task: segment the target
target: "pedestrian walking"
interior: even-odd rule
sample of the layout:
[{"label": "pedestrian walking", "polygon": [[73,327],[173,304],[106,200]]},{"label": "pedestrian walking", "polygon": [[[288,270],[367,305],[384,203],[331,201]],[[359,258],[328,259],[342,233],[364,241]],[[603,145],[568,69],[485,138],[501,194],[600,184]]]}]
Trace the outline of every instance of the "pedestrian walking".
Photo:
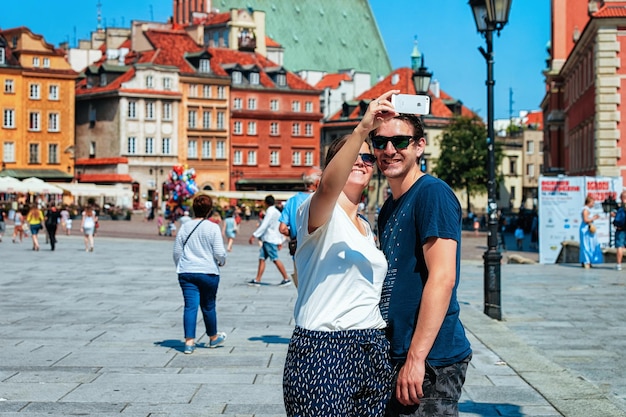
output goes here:
[{"label": "pedestrian walking", "polygon": [[232,251],[233,244],[239,227],[235,219],[235,214],[234,210],[230,210],[226,212],[226,217],[222,225],[222,231],[224,235],[227,240],[227,251],[230,252]]},{"label": "pedestrian walking", "polygon": [[193,200],[193,219],[184,223],[181,227],[174,244],[173,257],[184,300],[184,307],[183,320],[185,343],[183,351],[187,355],[194,352],[196,345],[196,327],[198,307],[202,312],[206,333],[209,338],[208,348],[215,348],[223,344],[227,336],[225,332],[217,332],[216,296],[220,278],[220,267],[226,263],[226,254],[219,226],[207,220],[212,210],[212,201],[210,196],[200,195]]},{"label": "pedestrian walking", "polygon": [[616,270],[621,271],[622,269],[622,262],[624,249],[626,246],[626,191],[622,191],[620,198],[620,205],[616,212],[610,214],[614,217],[613,224],[616,230],[615,233],[616,261]]},{"label": "pedestrian walking", "polygon": [[4,205],[0,205],[0,242],[2,242],[2,240],[3,236],[6,231],[6,222],[8,219],[8,209]]},{"label": "pedestrian walking", "polygon": [[37,207],[39,206],[33,206],[29,211],[26,220],[29,226],[31,237],[33,244],[33,251],[39,251],[40,247],[38,239],[38,235],[39,231],[43,228],[44,216],[43,211]]},{"label": "pedestrian walking", "polygon": [[81,225],[80,229],[83,234],[85,247],[85,250],[89,252],[94,252],[94,236],[96,228],[98,222],[98,218],[94,210],[91,206],[87,206],[82,213]]},{"label": "pedestrian walking", "polygon": [[54,251],[56,243],[57,243],[56,236],[57,229],[60,218],[60,213],[57,208],[54,204],[50,204],[48,209],[45,215],[45,226],[48,236],[48,240],[51,246],[51,251]]},{"label": "pedestrian walking", "polygon": [[267,195],[264,200],[266,212],[260,224],[249,239],[249,243],[253,244],[256,238],[261,244],[260,250],[257,273],[256,277],[252,280],[248,281],[248,285],[253,286],[260,286],[262,277],[265,270],[266,262],[268,258],[275,264],[282,277],[282,281],[277,285],[282,286],[291,285],[292,281],[289,278],[283,263],[279,260],[278,253],[282,246],[283,237],[279,231],[279,224],[280,212],[275,206],[275,198],[271,195]]},{"label": "pedestrian walking", "polygon": [[12,237],[12,243],[18,243],[18,239],[20,244],[23,242],[24,232],[25,219],[22,207],[17,209],[15,213],[14,220],[14,227]]},{"label": "pedestrian walking", "polygon": [[304,192],[299,192],[287,200],[279,218],[280,225],[279,230],[282,234],[289,238],[289,252],[294,262],[294,270],[292,277],[294,284],[298,286],[297,269],[295,265],[295,254],[297,247],[297,223],[296,225],[297,210],[306,199],[310,197],[313,192],[317,189],[321,176],[322,172],[319,168],[315,167],[303,175],[303,179],[306,189]]},{"label": "pedestrian walking", "polygon": [[420,164],[426,148],[423,123],[417,115],[401,114],[384,122],[370,134],[379,169],[388,181],[392,194],[384,203],[379,216],[379,243],[389,263],[381,298],[380,308],[387,325],[387,332],[391,345],[389,356],[395,371],[395,383],[385,416],[392,417],[405,416],[458,415],[458,403],[472,351],[463,326],[459,318],[460,308],[457,296],[460,274],[462,211],[457,197],[446,183],[421,171]]}]

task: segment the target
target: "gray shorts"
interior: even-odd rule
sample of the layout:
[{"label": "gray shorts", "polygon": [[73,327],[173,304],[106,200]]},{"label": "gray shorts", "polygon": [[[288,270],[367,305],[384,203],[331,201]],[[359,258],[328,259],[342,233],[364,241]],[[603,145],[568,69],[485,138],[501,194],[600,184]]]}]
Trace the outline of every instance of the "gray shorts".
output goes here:
[{"label": "gray shorts", "polygon": [[420,405],[408,406],[404,406],[398,402],[395,392],[395,380],[401,367],[400,365],[397,366],[395,372],[392,396],[388,404],[385,417],[414,417],[443,416],[458,416],[459,412],[458,407],[458,402],[462,392],[462,388],[465,381],[466,371],[472,355],[457,363],[448,366],[434,367],[426,364],[426,372],[423,384],[423,390],[424,396],[420,401]]}]

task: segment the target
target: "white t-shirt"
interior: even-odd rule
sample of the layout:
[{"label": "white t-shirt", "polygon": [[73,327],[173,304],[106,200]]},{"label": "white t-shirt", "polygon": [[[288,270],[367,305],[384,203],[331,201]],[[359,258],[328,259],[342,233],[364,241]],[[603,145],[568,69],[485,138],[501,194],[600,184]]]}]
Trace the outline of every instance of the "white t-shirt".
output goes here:
[{"label": "white t-shirt", "polygon": [[341,207],[336,205],[329,221],[311,234],[308,233],[308,216],[311,199],[309,198],[299,207],[297,219],[298,230],[297,234],[298,246],[295,259],[298,275],[298,297],[296,301],[294,314],[296,325],[309,330],[320,331],[332,331],[376,328],[381,329],[387,327],[379,311],[379,302],[383,283],[387,270],[387,262],[382,252],[376,247],[374,237],[368,224],[368,236],[363,236],[355,226]]}]

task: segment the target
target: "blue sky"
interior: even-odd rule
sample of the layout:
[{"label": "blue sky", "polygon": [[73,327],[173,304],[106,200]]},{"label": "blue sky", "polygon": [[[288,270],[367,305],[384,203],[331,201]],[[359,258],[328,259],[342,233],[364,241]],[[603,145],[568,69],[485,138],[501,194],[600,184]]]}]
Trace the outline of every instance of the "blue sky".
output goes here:
[{"label": "blue sky", "polygon": [[[477,31],[467,0],[439,0],[435,1],[415,0],[369,0],[393,67],[409,67],[414,39],[417,35],[419,49],[425,55],[425,64],[439,82],[443,90],[485,118],[487,105],[486,79],[487,73],[486,62],[478,50],[479,45],[485,47],[485,41]],[[495,118],[508,118],[510,113],[510,89],[512,93],[512,112],[515,117],[521,110],[537,110],[545,92],[543,71],[547,55],[546,45],[550,39],[550,0],[513,0],[508,24],[499,35],[494,37]],[[98,0],[65,0],[61,2],[46,0],[4,1],[0,15],[0,28],[5,29],[18,26],[27,26],[35,33],[43,35],[47,41],[56,45],[62,42],[88,38],[91,31],[96,29]],[[166,21],[172,14],[172,0],[101,0],[103,22],[108,26],[129,26],[131,19]]]}]

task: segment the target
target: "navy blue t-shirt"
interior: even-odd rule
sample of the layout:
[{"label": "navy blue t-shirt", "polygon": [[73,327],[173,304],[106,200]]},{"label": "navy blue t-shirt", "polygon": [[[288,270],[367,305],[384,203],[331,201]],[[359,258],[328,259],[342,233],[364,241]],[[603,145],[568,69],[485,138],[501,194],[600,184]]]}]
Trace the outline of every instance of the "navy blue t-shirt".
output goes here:
[{"label": "navy blue t-shirt", "polygon": [[460,263],[462,211],[457,198],[446,183],[429,175],[424,175],[403,195],[396,200],[389,198],[382,207],[378,220],[380,245],[387,258],[389,266],[382,292],[380,307],[383,317],[387,323],[387,335],[391,343],[390,355],[393,362],[404,362],[408,351],[417,321],[424,285],[428,277],[422,246],[431,237],[457,240],[456,267],[456,281],[447,313],[441,328],[427,359],[432,366],[446,366],[461,361],[471,353],[471,347],[459,318],[459,306],[456,294],[459,281]]}]

